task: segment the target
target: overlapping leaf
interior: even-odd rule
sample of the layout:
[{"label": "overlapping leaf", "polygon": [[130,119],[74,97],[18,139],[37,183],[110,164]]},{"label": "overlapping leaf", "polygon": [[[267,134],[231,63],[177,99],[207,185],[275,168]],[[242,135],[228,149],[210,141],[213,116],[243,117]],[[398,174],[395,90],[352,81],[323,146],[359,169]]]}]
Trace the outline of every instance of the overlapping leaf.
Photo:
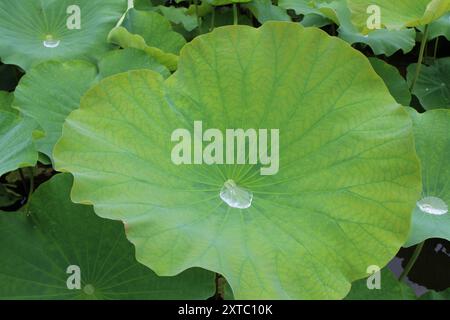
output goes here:
[{"label": "overlapping leaf", "polygon": [[145,69],[152,70],[159,73],[166,78],[170,75],[170,71],[163,65],[156,61],[157,60],[142,50],[131,48],[120,50],[112,50],[103,56],[98,65],[100,78],[104,78],[115,74],[132,70]]},{"label": "overlapping leaf", "polygon": [[42,63],[32,68],[21,80],[15,92],[15,96],[14,105],[27,117],[34,119],[45,132],[45,137],[36,142],[38,150],[51,158],[53,147],[56,142],[60,137],[63,123],[69,113],[73,110],[79,107],[80,98],[95,81],[97,76],[97,69],[94,65],[85,61],[73,60],[64,62],[50,61]]},{"label": "overlapping leaf", "polygon": [[408,86],[405,80],[394,66],[390,65],[382,60],[377,58],[370,58],[369,60],[372,66],[379,76],[383,79],[392,95],[400,105],[401,104],[404,106],[409,106],[411,99],[411,94]]},{"label": "overlapping leaf", "polygon": [[165,66],[172,71],[176,69],[178,58],[178,53],[186,42],[183,36],[173,31],[169,21],[163,16],[155,12],[149,11],[141,11],[132,9],[128,11],[123,23],[123,26],[113,29],[108,36],[109,41],[124,48],[133,48],[143,50],[150,55],[154,57],[157,61]]},{"label": "overlapping leaf", "polygon": [[[435,60],[432,65],[426,66],[422,66],[419,76],[413,90],[413,94],[417,96],[422,106],[428,110],[440,108],[450,108],[450,57]],[[411,64],[408,67],[407,80],[411,84],[416,74],[417,64]]]},{"label": "overlapping leaf", "polygon": [[[1,0],[0,5],[0,57],[4,63],[15,64],[27,70],[33,65],[45,60],[58,59],[91,58],[98,56],[102,52],[108,50],[109,46],[105,40],[108,33],[114,26],[126,9],[126,1],[120,0],[99,0],[95,1],[87,0],[55,0]],[[73,27],[73,14],[79,14],[80,25]]]},{"label": "overlapping leaf", "polygon": [[[378,275],[370,274],[370,278],[358,280],[352,284],[352,289],[345,299],[348,300],[416,300],[417,297],[411,287],[410,287],[405,283],[399,281],[387,266],[380,271]],[[379,279],[379,287],[374,286]]]},{"label": "overlapping leaf", "polygon": [[[200,269],[191,269],[174,278],[159,277],[135,260],[133,246],[126,240],[123,223],[105,220],[96,216],[91,207],[72,203],[69,198],[69,194],[72,181],[71,175],[58,175],[40,187],[33,196],[30,206],[30,217],[21,212],[15,213],[0,212],[0,242],[7,245],[0,246],[2,261],[0,268],[0,299],[187,299],[206,299],[214,294],[214,274]],[[68,287],[67,283],[75,285],[77,281],[68,277],[77,275],[74,268],[79,268],[80,288]]]},{"label": "overlapping leaf", "polygon": [[405,246],[410,246],[421,242],[429,238],[442,238],[450,240],[450,215],[448,212],[448,206],[450,203],[450,168],[447,164],[450,157],[450,110],[436,110],[428,111],[423,114],[419,114],[412,109],[408,109],[412,117],[413,121],[417,153],[420,159],[422,168],[423,189],[421,199],[417,199],[418,202],[413,214],[412,228],[407,242]]},{"label": "overlapping leaf", "polygon": [[369,6],[378,6],[381,16],[381,25],[385,28],[394,30],[398,30],[407,27],[414,27],[426,25],[438,19],[450,10],[450,0],[398,0],[394,1],[388,0],[347,0],[348,5],[352,13],[352,21],[360,30],[366,33],[370,31],[366,23],[372,12],[368,12]]},{"label": "overlapping leaf", "polygon": [[[287,8],[294,9],[297,14],[302,14],[306,15],[304,19],[307,25],[317,25],[314,20],[321,16],[339,25],[339,36],[346,41],[352,44],[357,43],[362,43],[371,47],[375,54],[379,55],[382,54],[389,56],[400,50],[406,53],[412,50],[415,44],[415,37],[416,33],[413,29],[391,30],[382,29],[372,30],[367,34],[363,34],[352,22],[352,13],[349,8],[347,0],[327,0],[295,1],[285,0],[280,2],[280,6]],[[319,27],[324,23],[318,23]],[[312,17],[313,21],[309,21]]]},{"label": "overlapping leaf", "polygon": [[34,142],[34,132],[37,128],[36,122],[31,119],[24,119],[16,114],[16,110],[12,109],[11,106],[12,97],[10,94],[2,93],[0,97],[0,176],[7,172],[23,167],[32,166],[36,163],[38,156]]}]

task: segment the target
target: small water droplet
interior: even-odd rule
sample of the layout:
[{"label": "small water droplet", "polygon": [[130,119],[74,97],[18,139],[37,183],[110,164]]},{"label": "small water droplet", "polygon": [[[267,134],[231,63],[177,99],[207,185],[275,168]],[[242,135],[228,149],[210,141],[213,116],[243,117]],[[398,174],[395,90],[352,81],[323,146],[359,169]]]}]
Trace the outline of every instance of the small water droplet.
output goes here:
[{"label": "small water droplet", "polygon": [[428,91],[431,89],[427,88],[424,90]]},{"label": "small water droplet", "polygon": [[447,85],[445,83],[441,83],[441,86],[444,87]]},{"label": "small water droplet", "polygon": [[95,291],[95,287],[93,285],[89,284],[87,284],[84,288],[83,290],[85,294],[89,295],[93,295]]},{"label": "small water droplet", "polygon": [[422,212],[435,215],[442,215],[447,213],[448,211],[448,207],[446,203],[441,199],[436,197],[426,197],[422,199],[417,202],[417,205]]},{"label": "small water droplet", "polygon": [[220,198],[231,207],[234,208],[245,209],[250,207],[253,199],[253,195],[251,191],[247,190],[236,185],[234,181],[230,179],[225,182],[220,192]]},{"label": "small water droplet", "polygon": [[368,38],[370,36],[368,35],[364,35],[364,38]]},{"label": "small water droplet", "polygon": [[48,48],[55,48],[59,46],[60,42],[60,40],[54,39],[53,36],[49,35],[47,35],[45,40],[43,41],[43,45]]}]

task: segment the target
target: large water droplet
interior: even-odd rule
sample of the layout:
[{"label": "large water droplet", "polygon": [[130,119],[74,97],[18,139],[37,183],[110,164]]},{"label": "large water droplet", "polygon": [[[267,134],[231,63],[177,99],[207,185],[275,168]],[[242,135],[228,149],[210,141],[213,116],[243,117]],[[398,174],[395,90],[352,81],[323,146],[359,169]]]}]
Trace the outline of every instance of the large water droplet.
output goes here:
[{"label": "large water droplet", "polygon": [[220,192],[220,198],[231,207],[234,208],[245,209],[250,207],[252,203],[253,195],[251,191],[247,190],[236,185],[234,181],[230,179],[225,182]]},{"label": "large water droplet", "polygon": [[53,36],[49,35],[47,35],[45,40],[43,41],[43,45],[48,48],[55,48],[59,46],[60,42],[60,40],[54,39]]},{"label": "large water droplet", "polygon": [[447,204],[441,199],[436,197],[429,196],[431,197],[426,197],[422,199],[417,202],[417,206],[419,207],[422,212],[435,215],[442,215],[447,213],[448,212],[448,208]]}]

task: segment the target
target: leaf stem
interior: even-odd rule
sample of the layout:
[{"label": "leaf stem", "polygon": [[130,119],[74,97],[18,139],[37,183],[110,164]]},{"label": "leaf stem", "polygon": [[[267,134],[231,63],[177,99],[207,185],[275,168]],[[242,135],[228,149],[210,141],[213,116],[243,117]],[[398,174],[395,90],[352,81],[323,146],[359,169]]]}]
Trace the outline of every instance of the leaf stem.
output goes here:
[{"label": "leaf stem", "polygon": [[425,27],[425,28],[421,42],[420,50],[419,55],[418,61],[417,63],[415,75],[411,84],[410,90],[412,93],[414,89],[417,81],[419,77],[421,69],[425,51],[425,46],[426,46],[429,29],[428,23]]},{"label": "leaf stem", "polygon": [[435,43],[434,49],[433,60],[436,60],[437,56],[439,41],[439,37],[437,37]]},{"label": "leaf stem", "polygon": [[419,244],[416,247],[413,253],[413,254],[409,260],[402,273],[399,278],[399,281],[402,282],[409,273],[417,260],[422,250],[425,243],[425,241],[424,241]]},{"label": "leaf stem", "polygon": [[233,23],[234,25],[238,25],[238,14],[237,3],[233,3]]},{"label": "leaf stem", "polygon": [[204,33],[202,31],[202,24],[201,17],[199,15],[198,0],[194,0],[195,12],[196,12],[197,22],[199,31],[199,35],[200,34]]},{"label": "leaf stem", "polygon": [[19,174],[21,178],[21,182],[25,193],[28,194],[28,188],[25,182],[26,180],[25,176],[23,172],[22,168],[19,168]]},{"label": "leaf stem", "polygon": [[217,300],[224,300],[225,294],[225,280],[223,276],[221,274],[217,273],[216,274],[215,279],[216,291],[215,296]]},{"label": "leaf stem", "polygon": [[29,169],[30,173],[30,181],[27,198],[27,201],[24,207],[26,215],[29,215],[29,206],[31,198],[34,188],[34,167],[30,167]]}]

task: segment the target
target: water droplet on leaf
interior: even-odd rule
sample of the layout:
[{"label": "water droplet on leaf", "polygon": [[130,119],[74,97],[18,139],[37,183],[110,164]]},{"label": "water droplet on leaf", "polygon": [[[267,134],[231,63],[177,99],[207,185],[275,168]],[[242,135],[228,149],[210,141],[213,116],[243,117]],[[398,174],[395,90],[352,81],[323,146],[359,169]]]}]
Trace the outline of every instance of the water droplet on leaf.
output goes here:
[{"label": "water droplet on leaf", "polygon": [[220,192],[220,198],[231,207],[234,208],[245,209],[250,207],[252,203],[253,195],[251,191],[247,190],[236,185],[234,181],[230,179],[225,182]]},{"label": "water droplet on leaf", "polygon": [[447,213],[448,211],[448,207],[446,203],[441,199],[436,197],[425,197],[417,202],[417,206],[419,207],[422,212],[435,215],[442,215]]},{"label": "water droplet on leaf", "polygon": [[45,40],[43,41],[43,45],[48,48],[55,48],[59,46],[60,42],[60,40],[54,39],[53,36],[49,35],[47,35]]}]

